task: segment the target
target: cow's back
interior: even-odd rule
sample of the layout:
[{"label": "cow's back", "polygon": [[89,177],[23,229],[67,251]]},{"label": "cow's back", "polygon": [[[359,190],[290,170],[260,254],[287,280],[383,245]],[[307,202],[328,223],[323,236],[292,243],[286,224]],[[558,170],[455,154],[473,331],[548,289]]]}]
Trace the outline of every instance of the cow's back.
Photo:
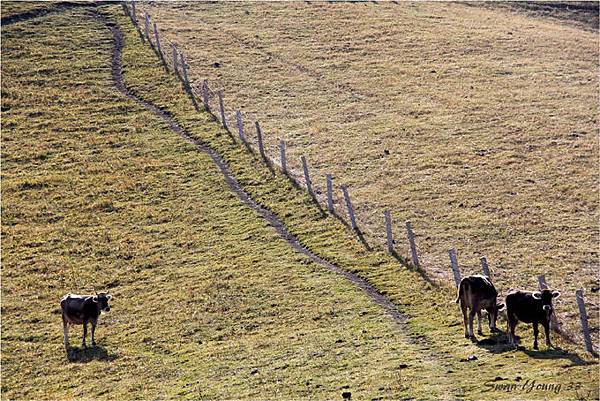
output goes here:
[{"label": "cow's back", "polygon": [[81,324],[96,316],[93,309],[94,304],[91,296],[84,296],[68,294],[62,298],[60,303],[63,317],[70,323]]},{"label": "cow's back", "polygon": [[489,307],[491,304],[496,302],[497,292],[494,286],[487,276],[477,275],[471,275],[473,276],[468,276],[462,279],[459,288],[459,293],[458,298],[469,307],[472,307],[474,302],[484,307]]},{"label": "cow's back", "polygon": [[515,315],[522,321],[526,323],[530,323],[533,321],[539,321],[544,319],[544,314],[540,313],[542,306],[542,301],[534,298],[531,292],[521,291],[511,291],[506,297],[506,303],[507,313]]}]

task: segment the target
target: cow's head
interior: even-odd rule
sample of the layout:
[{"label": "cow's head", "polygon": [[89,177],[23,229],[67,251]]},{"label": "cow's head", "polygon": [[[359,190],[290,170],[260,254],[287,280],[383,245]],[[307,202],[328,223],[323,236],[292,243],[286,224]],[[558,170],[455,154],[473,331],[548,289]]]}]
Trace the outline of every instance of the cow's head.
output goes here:
[{"label": "cow's head", "polygon": [[109,312],[110,310],[110,305],[109,307],[108,302],[112,297],[112,295],[103,292],[99,293],[96,292],[96,295],[92,298],[93,302],[97,303],[98,305],[99,310],[105,312]]},{"label": "cow's head", "polygon": [[505,306],[504,303],[497,303],[495,299],[491,307],[485,309],[488,313],[489,322],[490,330],[492,331],[496,331],[496,323],[498,315],[498,312],[502,310]]},{"label": "cow's head", "polygon": [[552,302],[553,298],[557,298],[561,295],[559,291],[552,291],[548,289],[543,289],[545,290],[534,292],[532,295],[534,299],[541,300],[542,304],[542,308],[548,317],[550,316],[553,310]]}]

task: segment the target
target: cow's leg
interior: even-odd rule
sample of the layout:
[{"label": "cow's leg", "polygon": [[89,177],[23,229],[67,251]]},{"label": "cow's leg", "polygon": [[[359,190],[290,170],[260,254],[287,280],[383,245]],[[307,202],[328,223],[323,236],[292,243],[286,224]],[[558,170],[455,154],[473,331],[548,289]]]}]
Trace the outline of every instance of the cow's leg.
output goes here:
[{"label": "cow's leg", "polygon": [[84,348],[86,348],[86,344],[87,328],[87,322],[84,322],[83,325],[83,329],[82,346]]},{"label": "cow's leg", "polygon": [[547,320],[543,322],[546,340],[546,345],[549,347],[553,347],[550,340],[550,325],[548,320]]},{"label": "cow's leg", "polygon": [[482,314],[481,310],[479,310],[477,311],[478,323],[478,333],[479,335],[483,335],[482,326],[482,321],[481,323],[482,318]]},{"label": "cow's leg", "polygon": [[516,345],[515,332],[516,326],[518,322],[516,316],[510,313],[509,312],[507,316],[508,318],[508,328],[507,332],[509,340],[509,344],[514,345]]},{"label": "cow's leg", "polygon": [[63,314],[62,318],[63,324],[63,329],[64,343],[65,351],[68,352],[69,350],[69,340],[68,327],[68,323],[66,319]]},{"label": "cow's leg", "polygon": [[465,304],[461,300],[460,302],[462,314],[463,314],[463,318],[465,333],[465,338],[469,338],[468,324],[467,315],[467,308]]},{"label": "cow's leg", "polygon": [[96,346],[95,339],[95,333],[97,322],[97,320],[92,320],[91,323],[91,346]]},{"label": "cow's leg", "polygon": [[469,313],[469,338],[475,338],[473,330],[473,323],[475,315],[477,312],[476,307],[472,307]]},{"label": "cow's leg", "polygon": [[538,350],[538,334],[539,336],[538,322],[534,320],[533,325],[534,341],[533,345],[533,349]]}]

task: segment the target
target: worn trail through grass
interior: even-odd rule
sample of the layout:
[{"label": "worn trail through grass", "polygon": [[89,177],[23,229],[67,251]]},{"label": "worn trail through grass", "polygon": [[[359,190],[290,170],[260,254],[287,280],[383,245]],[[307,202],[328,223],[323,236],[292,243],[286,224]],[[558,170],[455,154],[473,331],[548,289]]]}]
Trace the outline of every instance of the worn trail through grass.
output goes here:
[{"label": "worn trail through grass", "polygon": [[[452,289],[431,286],[387,254],[366,251],[342,223],[321,213],[307,195],[281,175],[268,170],[256,156],[248,153],[205,113],[195,111],[177,80],[167,73],[116,5],[46,14],[34,23],[19,22],[2,31],[3,145],[2,198],[3,276],[3,398],[123,398],[258,399],[336,399],[346,390],[356,399],[498,399],[525,398],[581,399],[596,396],[597,364],[558,339],[564,350],[507,349],[501,335],[491,335],[479,344],[464,339]],[[101,321],[98,350],[82,351],[79,363],[66,362],[60,340],[59,315],[47,311],[65,292],[92,284],[109,287],[115,294],[114,311]],[[560,394],[492,392],[485,383],[514,383],[525,378],[581,386]],[[531,330],[519,332],[529,344]]]},{"label": "worn trail through grass", "polygon": [[222,173],[227,184],[243,203],[255,211],[275,229],[279,236],[297,251],[307,256],[313,261],[343,276],[362,290],[379,305],[401,326],[406,320],[406,316],[400,313],[393,303],[392,303],[365,280],[353,273],[343,269],[317,255],[304,246],[300,242],[287,228],[277,215],[257,203],[241,186],[237,180],[231,173],[228,165],[218,153],[200,140],[192,138],[166,111],[162,110],[151,103],[138,97],[129,91],[124,83],[121,66],[121,53],[123,45],[123,38],[118,26],[109,23],[100,14],[96,14],[97,18],[105,23],[111,30],[115,42],[112,64],[112,72],[116,88],[127,97],[135,101],[168,123],[171,130],[193,145],[199,150],[209,155]]}]

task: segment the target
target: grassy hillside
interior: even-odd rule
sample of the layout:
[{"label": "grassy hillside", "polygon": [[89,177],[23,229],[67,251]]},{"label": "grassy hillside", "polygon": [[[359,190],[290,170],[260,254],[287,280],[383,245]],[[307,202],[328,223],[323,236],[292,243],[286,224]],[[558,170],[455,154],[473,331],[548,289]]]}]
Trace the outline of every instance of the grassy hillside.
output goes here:
[{"label": "grassy hillside", "polygon": [[[292,251],[265,222],[232,195],[211,160],[183,141],[162,122],[115,91],[110,74],[111,35],[109,30],[83,11],[71,11],[3,28],[2,48],[3,136],[2,206],[3,264],[2,396],[6,398],[312,398],[339,398],[342,391],[351,391],[356,399],[415,397],[421,399],[543,398],[568,399],[597,397],[597,364],[572,346],[555,340],[564,350],[532,352],[529,329],[521,328],[525,349],[511,350],[503,345],[504,337],[491,337],[476,345],[464,339],[452,289],[433,287],[382,253],[367,253],[339,221],[323,217],[304,194],[279,175],[274,176],[203,114],[196,113],[173,78],[166,75],[149,49],[142,45],[118,6],[104,8],[125,33],[123,60],[126,84],[138,95],[168,110],[194,137],[204,140],[226,158],[236,176],[252,196],[280,216],[293,233],[318,254],[367,279],[408,315],[406,326],[397,326],[358,289]],[[63,354],[57,301],[66,291],[110,287],[115,295],[114,310],[103,318],[98,332],[99,350],[79,352],[79,363],[68,363]],[[561,392],[538,391],[510,393],[488,387],[492,383],[523,383],[527,380],[565,385]]]},{"label": "grassy hillside", "polygon": [[[141,9],[148,11],[167,39],[176,42],[189,59],[192,79],[198,84],[207,77],[215,89],[223,89],[230,119],[235,108],[262,122],[269,154],[277,159],[279,138],[286,138],[291,167],[301,175],[299,155],[306,154],[319,194],[325,193],[325,173],[332,173],[337,184],[348,183],[366,239],[379,247],[383,242],[383,209],[391,209],[397,235],[403,235],[403,220],[412,219],[426,270],[441,281],[451,281],[447,250],[455,246],[464,272],[480,272],[479,256],[486,255],[503,294],[510,288],[537,288],[536,275],[545,274],[550,285],[565,293],[558,303],[559,315],[573,333],[579,331],[573,291],[581,287],[587,290],[596,334],[598,326],[598,298],[588,291],[598,288],[598,158],[600,154],[597,140],[598,34],[549,20],[528,17],[508,10],[482,8],[454,3],[441,6],[429,3],[374,3],[342,4],[297,2],[292,5],[256,3],[149,4]],[[399,253],[408,254],[406,242],[399,239]],[[346,214],[338,192],[338,211]]]},{"label": "grassy hillside", "polygon": [[[3,28],[3,145],[2,198],[3,272],[2,333],[3,399],[142,398],[256,398],[267,393],[275,397],[338,397],[346,386],[359,397],[377,397],[382,387],[391,395],[444,394],[444,384],[423,381],[440,373],[438,367],[425,363],[400,376],[399,363],[423,358],[415,345],[408,343],[389,318],[358,289],[296,253],[230,192],[212,161],[166,129],[163,123],[116,92],[110,74],[111,32],[85,12],[65,13]],[[66,292],[87,292],[108,288],[114,293],[113,311],[102,318],[97,334],[99,349],[79,352],[75,363],[68,363],[63,352],[58,301]],[[201,128],[214,133],[216,129],[203,115],[199,121]],[[421,382],[420,390],[405,390],[405,381]],[[79,345],[81,328],[72,331],[71,343]]]}]

